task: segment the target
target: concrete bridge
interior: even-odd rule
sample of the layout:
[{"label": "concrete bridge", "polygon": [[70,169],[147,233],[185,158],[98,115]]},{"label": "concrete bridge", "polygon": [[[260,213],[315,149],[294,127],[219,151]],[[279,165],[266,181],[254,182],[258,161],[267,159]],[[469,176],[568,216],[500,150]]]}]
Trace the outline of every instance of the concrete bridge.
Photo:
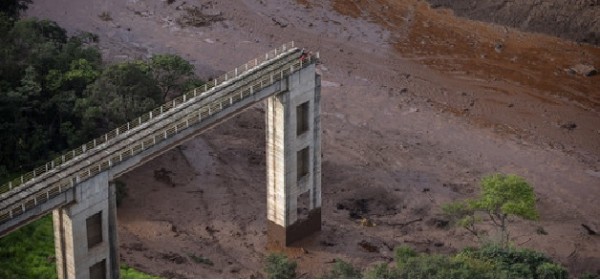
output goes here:
[{"label": "concrete bridge", "polygon": [[[266,128],[268,237],[270,242],[283,246],[321,229],[321,173],[320,76],[314,71],[318,55],[304,54],[292,42],[284,45],[231,71],[201,87],[189,92],[90,142],[57,158],[34,170],[0,186],[0,237],[52,211],[54,229],[58,277],[63,278],[119,278],[119,262],[114,179],[246,109],[256,103],[267,99]],[[298,213],[300,196],[309,198],[302,200],[309,213]]]}]

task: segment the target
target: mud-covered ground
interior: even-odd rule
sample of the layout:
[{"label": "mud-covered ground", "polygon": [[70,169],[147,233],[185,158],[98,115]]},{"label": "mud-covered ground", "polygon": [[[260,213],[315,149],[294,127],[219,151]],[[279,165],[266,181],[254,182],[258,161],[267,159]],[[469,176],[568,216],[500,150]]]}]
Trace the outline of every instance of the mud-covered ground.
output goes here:
[{"label": "mud-covered ground", "polygon": [[545,1],[533,0],[508,1],[492,0],[427,0],[434,7],[450,8],[459,16],[481,21],[490,22],[517,28],[526,31],[543,33],[558,36],[562,38],[598,45],[600,44],[600,1],[596,0],[549,0]]},{"label": "mud-covered ground", "polygon": [[[440,208],[443,203],[475,195],[481,177],[495,172],[514,173],[524,177],[533,185],[538,199],[539,221],[511,220],[512,243],[539,250],[568,267],[572,275],[600,269],[600,236],[588,234],[582,223],[600,233],[600,75],[587,76],[572,69],[580,65],[600,67],[600,48],[537,34],[524,33],[515,29],[457,18],[445,9],[432,9],[426,2],[415,0],[328,0],[234,1],[84,0],[35,1],[28,14],[53,20],[73,32],[90,31],[99,35],[104,58],[116,61],[147,57],[155,53],[176,53],[193,62],[204,79],[224,72],[292,39],[297,45],[321,53],[322,62],[317,69],[322,76],[323,178],[323,230],[285,250],[297,263],[300,277],[320,277],[338,257],[363,268],[392,258],[394,246],[405,244],[425,252],[452,252],[476,243],[475,238],[459,228],[446,227]],[[123,176],[130,192],[118,212],[121,261],[147,272],[166,277],[197,278],[264,277],[262,270],[266,249],[265,131],[263,106],[259,104],[234,118]],[[219,15],[223,18],[197,27],[179,25],[177,20],[186,15],[185,7],[197,7],[207,15]],[[370,218],[376,226],[364,227],[359,218]],[[109,12],[112,20],[102,20],[98,15]]]}]

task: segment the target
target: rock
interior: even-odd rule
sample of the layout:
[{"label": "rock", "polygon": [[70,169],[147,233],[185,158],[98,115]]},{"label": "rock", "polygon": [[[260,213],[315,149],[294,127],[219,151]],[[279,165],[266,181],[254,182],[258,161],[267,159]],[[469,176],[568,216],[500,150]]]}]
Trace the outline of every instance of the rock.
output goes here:
[{"label": "rock", "polygon": [[593,66],[588,64],[578,64],[566,70],[572,74],[574,73],[582,75],[588,77],[594,76],[594,75],[598,74],[598,70]]},{"label": "rock", "polygon": [[364,240],[362,240],[358,245],[368,252],[375,253],[375,252],[379,252],[379,248],[376,247],[376,246],[369,242]]},{"label": "rock", "polygon": [[570,131],[574,130],[577,126],[578,125],[573,122],[568,122],[566,123],[561,125],[560,127],[564,129],[566,129]]},{"label": "rock", "polygon": [[585,224],[581,224],[582,227],[586,230],[589,235],[596,235],[597,233],[597,231],[593,230],[590,226]]},{"label": "rock", "polygon": [[499,43],[495,44],[494,48],[497,53],[501,53],[504,48],[504,45],[502,43]]},{"label": "rock", "polygon": [[282,28],[284,28],[288,26],[289,25],[288,21],[282,18],[276,17],[272,17],[272,20],[274,23]]},{"label": "rock", "polygon": [[449,220],[441,218],[432,218],[427,221],[426,224],[430,226],[434,226],[441,229],[444,229],[448,227],[450,223]]}]

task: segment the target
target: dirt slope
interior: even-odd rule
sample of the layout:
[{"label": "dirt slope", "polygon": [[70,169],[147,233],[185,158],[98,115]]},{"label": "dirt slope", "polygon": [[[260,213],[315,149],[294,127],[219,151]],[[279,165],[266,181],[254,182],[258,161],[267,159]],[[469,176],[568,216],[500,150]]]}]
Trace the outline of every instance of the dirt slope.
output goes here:
[{"label": "dirt slope", "polygon": [[477,20],[495,23],[517,28],[526,31],[543,33],[558,36],[562,38],[599,45],[600,43],[600,0],[578,0],[574,1],[554,0],[545,1],[533,0],[510,1],[488,0],[473,1],[469,0],[427,0],[435,7],[451,8],[459,16]]},{"label": "dirt slope", "polygon": [[[200,75],[212,77],[290,40],[321,53],[323,148],[323,230],[286,250],[298,263],[301,277],[318,277],[330,267],[333,258],[342,258],[362,267],[391,259],[393,247],[404,243],[426,252],[453,252],[476,241],[462,230],[442,227],[440,204],[473,195],[481,176],[495,172],[515,173],[525,177],[535,187],[541,219],[538,223],[515,220],[512,229],[513,243],[540,250],[567,266],[573,275],[600,269],[600,239],[585,232],[582,223],[599,230],[600,202],[600,75],[587,77],[564,70],[582,62],[600,67],[600,49],[550,37],[458,18],[443,10],[431,9],[428,4],[416,0],[294,1],[176,1],[170,5],[163,1],[38,0],[27,13],[54,20],[72,32],[82,30],[98,33],[105,58],[115,60],[142,58],[158,52],[174,52],[194,62]],[[122,261],[157,276],[189,278],[263,277],[261,266],[266,252],[266,213],[264,155],[264,112],[261,104],[123,176],[131,193],[118,211]],[[199,27],[182,27],[176,24],[185,7],[197,6],[209,15],[222,13],[225,20]],[[362,227],[356,215],[374,220],[376,227]],[[105,22],[97,16],[106,11],[113,19]],[[197,260],[199,256],[212,260],[212,265]],[[549,234],[537,234],[540,226]]]}]

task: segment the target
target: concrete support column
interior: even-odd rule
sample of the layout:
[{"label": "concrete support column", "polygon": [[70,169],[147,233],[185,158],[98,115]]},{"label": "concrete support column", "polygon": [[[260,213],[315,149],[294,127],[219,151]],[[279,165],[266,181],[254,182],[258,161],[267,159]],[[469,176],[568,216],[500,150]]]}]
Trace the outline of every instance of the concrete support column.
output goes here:
[{"label": "concrete support column", "polygon": [[104,172],[80,184],[71,190],[74,192],[75,202],[71,204],[53,211],[53,223],[55,235],[55,242],[58,278],[119,278],[116,226],[116,210],[115,189],[113,184],[109,187],[108,175]]},{"label": "concrete support column", "polygon": [[276,246],[286,246],[321,229],[321,157],[320,90],[320,78],[315,71],[315,65],[313,64],[291,75],[286,79],[287,91],[267,99],[266,127],[267,131],[266,139],[267,169],[267,201],[269,242]]}]

